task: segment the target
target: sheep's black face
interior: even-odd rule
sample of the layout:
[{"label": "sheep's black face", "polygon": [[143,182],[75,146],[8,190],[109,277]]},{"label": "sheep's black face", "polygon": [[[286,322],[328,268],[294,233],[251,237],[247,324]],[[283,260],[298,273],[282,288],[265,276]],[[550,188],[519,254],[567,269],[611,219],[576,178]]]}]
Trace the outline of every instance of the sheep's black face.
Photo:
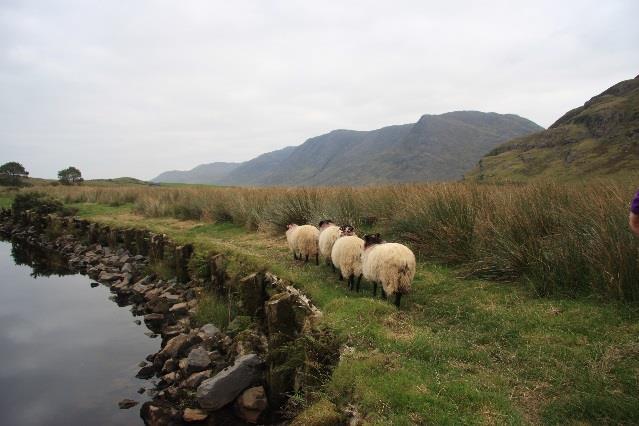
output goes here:
[{"label": "sheep's black face", "polygon": [[374,245],[383,243],[382,242],[381,237],[379,233],[375,233],[377,234],[366,234],[364,237],[365,244],[365,248]]},{"label": "sheep's black face", "polygon": [[323,220],[319,222],[319,226],[320,230],[323,226],[327,226],[333,223],[333,221],[331,220]]},{"label": "sheep's black face", "polygon": [[350,225],[344,225],[340,226],[340,235],[343,236],[349,236],[354,235],[354,227]]}]

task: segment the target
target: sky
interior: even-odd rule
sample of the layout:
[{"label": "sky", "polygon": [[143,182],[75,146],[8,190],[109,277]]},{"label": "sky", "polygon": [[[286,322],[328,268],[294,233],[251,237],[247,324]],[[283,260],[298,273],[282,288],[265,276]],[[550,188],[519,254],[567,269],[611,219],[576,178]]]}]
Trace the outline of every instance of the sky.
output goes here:
[{"label": "sky", "polygon": [[370,130],[388,125],[416,122],[421,115],[466,110],[517,114],[547,127],[563,114],[616,83],[639,75],[639,0],[575,1],[335,1],[91,0],[61,1],[0,0],[0,162],[19,161],[35,177],[55,178],[58,170],[75,165],[88,179],[127,176],[148,179],[170,169],[189,169],[199,164],[220,161],[243,161],[336,129]]}]

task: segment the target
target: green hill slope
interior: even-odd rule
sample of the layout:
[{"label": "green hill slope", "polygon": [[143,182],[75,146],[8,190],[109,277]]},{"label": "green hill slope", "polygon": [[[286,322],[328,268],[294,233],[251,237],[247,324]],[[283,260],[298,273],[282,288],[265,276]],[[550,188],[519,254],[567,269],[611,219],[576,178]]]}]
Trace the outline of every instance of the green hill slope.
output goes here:
[{"label": "green hill slope", "polygon": [[523,181],[537,178],[574,179],[586,177],[620,176],[639,173],[639,76],[633,79],[620,82],[591,99],[582,106],[569,111],[546,130],[530,135],[514,139],[494,149],[483,158],[475,169],[465,177],[486,181]]}]

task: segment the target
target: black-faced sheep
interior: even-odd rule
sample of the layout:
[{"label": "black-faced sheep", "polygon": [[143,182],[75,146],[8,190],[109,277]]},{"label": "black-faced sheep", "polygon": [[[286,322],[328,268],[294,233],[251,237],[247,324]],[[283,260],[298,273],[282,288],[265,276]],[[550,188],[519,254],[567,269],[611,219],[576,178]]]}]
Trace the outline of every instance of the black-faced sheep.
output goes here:
[{"label": "black-faced sheep", "polygon": [[362,256],[362,269],[364,278],[374,283],[373,295],[376,295],[377,283],[381,283],[382,289],[382,297],[389,295],[395,294],[395,304],[398,308],[400,305],[401,294],[409,293],[416,269],[416,260],[412,251],[407,247],[401,244],[395,243],[386,243],[382,241],[379,234],[364,235],[364,250]]},{"label": "black-faced sheep", "polygon": [[286,234],[289,247],[293,252],[295,259],[304,259],[308,261],[310,257],[315,257],[316,264],[319,265],[319,252],[318,245],[319,231],[315,226],[309,225],[303,225],[299,226],[295,224],[288,224]]},{"label": "black-faced sheep", "polygon": [[357,277],[357,283],[356,290],[359,291],[360,284],[362,276],[362,254],[364,246],[364,240],[354,235],[353,227],[349,225],[340,227],[340,236],[335,242],[332,249],[331,257],[333,265],[340,270],[340,279],[348,278],[349,287],[352,291],[355,284],[355,277]]},{"label": "black-faced sheep", "polygon": [[319,249],[320,253],[325,259],[327,265],[331,264],[331,254],[333,245],[340,235],[340,228],[334,224],[331,220],[322,220],[319,224],[319,228],[320,232],[319,237]]}]

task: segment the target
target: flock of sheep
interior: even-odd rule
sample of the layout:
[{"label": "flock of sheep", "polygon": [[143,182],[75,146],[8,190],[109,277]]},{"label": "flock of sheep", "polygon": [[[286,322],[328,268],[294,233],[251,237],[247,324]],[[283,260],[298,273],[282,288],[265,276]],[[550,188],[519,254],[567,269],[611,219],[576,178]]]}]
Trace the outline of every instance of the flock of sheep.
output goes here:
[{"label": "flock of sheep", "polygon": [[333,270],[339,269],[340,275],[340,280],[347,279],[351,290],[359,291],[362,276],[367,280],[373,283],[373,296],[377,294],[377,285],[381,283],[381,294],[383,298],[395,294],[395,305],[399,308],[401,296],[409,292],[416,271],[416,260],[412,251],[406,246],[396,243],[387,243],[381,240],[380,234],[366,234],[362,240],[355,234],[353,226],[345,225],[339,227],[329,220],[322,220],[319,224],[319,229],[312,225],[304,225],[288,224],[286,234],[287,241],[295,260],[307,260],[314,257],[318,266],[320,253],[325,259],[327,264],[332,264]]}]

